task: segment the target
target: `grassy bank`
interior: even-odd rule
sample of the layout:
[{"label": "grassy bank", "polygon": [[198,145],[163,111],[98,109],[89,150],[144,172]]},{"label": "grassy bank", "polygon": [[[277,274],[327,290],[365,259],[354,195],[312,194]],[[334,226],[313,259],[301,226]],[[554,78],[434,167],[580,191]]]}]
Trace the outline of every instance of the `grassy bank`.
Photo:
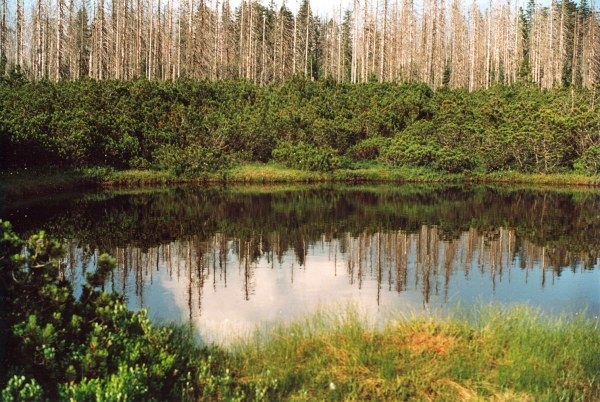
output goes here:
[{"label": "grassy bank", "polygon": [[273,163],[265,164],[250,163],[236,166],[226,172],[212,173],[196,176],[179,176],[167,171],[141,170],[120,170],[98,168],[62,170],[58,169],[39,169],[0,171],[0,188],[9,199],[32,195],[86,188],[123,186],[127,187],[156,186],[181,183],[231,183],[254,184],[308,183],[324,183],[328,182],[349,183],[396,183],[501,184],[543,186],[600,186],[600,176],[588,176],[580,174],[526,174],[512,171],[490,173],[446,174],[420,168],[394,168],[380,164],[376,164],[348,169],[340,169],[330,173],[326,173],[289,169]]},{"label": "grassy bank", "polygon": [[377,330],[351,308],[343,314],[330,312],[318,313],[303,321],[279,327],[269,333],[242,344],[233,352],[235,365],[242,382],[265,385],[266,398],[272,400],[505,400],[535,401],[572,400],[591,401],[600,399],[600,331],[597,321],[577,317],[570,319],[544,318],[541,314],[524,307],[515,307],[508,310],[491,307],[450,318],[402,318],[390,321],[382,330]]}]

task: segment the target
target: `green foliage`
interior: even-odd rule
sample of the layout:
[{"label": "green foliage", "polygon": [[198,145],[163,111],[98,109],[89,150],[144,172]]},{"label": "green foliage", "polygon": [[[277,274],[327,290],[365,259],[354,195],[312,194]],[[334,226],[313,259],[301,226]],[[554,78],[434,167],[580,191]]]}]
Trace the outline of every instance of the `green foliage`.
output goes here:
[{"label": "green foliage", "polygon": [[474,170],[478,165],[477,159],[463,150],[449,147],[444,147],[435,152],[435,161],[434,165],[436,170],[447,173],[460,173]]},{"label": "green foliage", "polygon": [[114,401],[141,400],[147,397],[148,393],[148,387],[146,386],[147,370],[143,367],[129,367],[122,365],[118,369],[117,373],[113,374],[107,379],[91,378],[93,379],[84,378],[79,384],[70,383],[62,388],[60,394],[61,398],[65,400],[84,401]]},{"label": "green foliage", "polygon": [[437,149],[433,144],[412,142],[408,140],[400,138],[395,138],[391,143],[391,145],[382,152],[381,159],[386,162],[392,165],[397,166],[426,167],[432,167],[436,157]]},{"label": "green foliage", "polygon": [[586,148],[580,158],[575,161],[574,166],[576,170],[589,174],[595,175],[600,174],[600,146],[591,146],[588,148]]},{"label": "green foliage", "polygon": [[336,154],[334,149],[326,146],[318,148],[301,142],[297,144],[293,144],[290,142],[281,142],[273,151],[273,159],[277,162],[287,167],[296,169],[325,172],[330,172],[336,169],[340,163],[340,159]]},{"label": "green foliage", "polygon": [[[590,155],[589,147],[598,146],[600,119],[593,90],[578,88],[545,91],[529,86],[498,86],[473,92],[444,89],[434,92],[425,84],[372,83],[357,85],[308,80],[299,76],[282,84],[261,87],[246,81],[196,81],[183,79],[172,82],[89,80],[52,83],[48,81],[28,82],[22,78],[0,79],[0,154],[4,167],[21,167],[34,165],[70,167],[155,168],[188,175],[227,171],[235,161],[268,162],[290,143],[347,156],[351,161],[382,160],[397,166],[426,167],[444,172],[516,170],[521,172],[552,173],[572,170],[574,166],[582,172],[589,172]],[[291,162],[299,169],[326,171],[336,168],[328,162]]]},{"label": "green foliage", "polygon": [[[9,222],[0,222],[0,301],[5,308],[1,310],[2,334],[7,340],[7,349],[3,351],[2,362],[4,370],[0,378],[3,400],[39,400],[57,398],[75,400],[168,400],[180,398],[193,400],[202,397],[234,396],[242,392],[239,388],[231,386],[231,377],[222,366],[224,359],[219,359],[218,363],[204,363],[206,352],[196,346],[192,333],[173,327],[158,327],[151,323],[145,311],[130,312],[120,297],[99,291],[114,267],[116,261],[107,255],[100,255],[97,271],[89,275],[79,300],[75,300],[69,284],[60,279],[57,263],[63,255],[61,244],[46,238],[43,232],[22,241],[13,231]],[[208,388],[203,384],[214,380],[215,385]],[[182,380],[182,373],[188,373],[189,380]]]},{"label": "green foliage", "polygon": [[355,161],[372,160],[378,160],[383,150],[389,147],[391,140],[390,138],[380,137],[373,137],[364,140],[353,146],[348,149],[346,156]]},{"label": "green foliage", "polygon": [[40,385],[36,381],[35,379],[27,380],[25,376],[13,375],[8,381],[7,385],[2,391],[2,401],[9,402],[25,402],[27,401],[36,402],[41,400],[43,396],[43,391]]},{"label": "green foliage", "polygon": [[153,158],[157,166],[160,170],[171,170],[177,175],[198,175],[204,173],[222,171],[227,169],[231,163],[231,156],[224,153],[218,149],[211,149],[200,146],[188,146],[183,149],[174,145],[163,145],[154,152]]}]

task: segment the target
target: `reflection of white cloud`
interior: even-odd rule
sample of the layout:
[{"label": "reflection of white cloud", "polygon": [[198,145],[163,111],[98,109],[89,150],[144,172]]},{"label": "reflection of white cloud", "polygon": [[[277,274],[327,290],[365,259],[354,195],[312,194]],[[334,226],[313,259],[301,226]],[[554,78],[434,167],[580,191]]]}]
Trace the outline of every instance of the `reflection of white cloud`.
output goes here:
[{"label": "reflection of white cloud", "polygon": [[[285,251],[281,262],[269,263],[266,254],[246,270],[229,244],[225,261],[218,261],[219,254],[204,242],[175,242],[136,257],[144,268],[117,269],[116,285],[118,289],[126,288],[129,306],[133,308],[149,306],[151,318],[159,321],[191,319],[204,341],[224,343],[277,323],[295,320],[323,308],[343,309],[350,304],[375,322],[390,318],[390,313],[412,315],[427,310],[451,309],[458,305],[464,307],[490,302],[531,304],[551,313],[582,311],[587,305],[590,315],[597,315],[600,307],[597,301],[597,285],[600,281],[600,269],[584,270],[579,265],[556,276],[553,269],[540,267],[544,248],[525,245],[523,256],[506,232],[487,246],[475,232],[467,232],[453,242],[430,242],[437,232],[425,228],[418,234],[388,234],[384,249],[377,244],[385,237],[345,238],[343,248],[340,240],[309,246],[304,266],[299,266],[293,250]],[[360,281],[358,260],[362,261]],[[523,270],[521,256],[527,262]],[[353,268],[349,270],[349,259]]]},{"label": "reflection of white cloud", "polygon": [[[357,306],[370,317],[375,317],[379,309],[377,302],[377,281],[366,278],[361,289],[356,285],[350,285],[348,277],[338,259],[337,274],[334,261],[328,259],[327,253],[310,249],[304,267],[299,267],[292,253],[287,253],[282,264],[276,263],[272,266],[265,258],[259,260],[252,269],[253,294],[245,301],[244,273],[243,268],[238,271],[238,262],[236,257],[230,253],[227,271],[227,287],[220,279],[213,288],[213,277],[209,278],[202,291],[201,309],[194,303],[192,313],[194,324],[198,327],[202,338],[208,341],[226,342],[236,337],[250,334],[254,329],[267,327],[276,323],[297,319],[322,307],[352,304]],[[160,275],[160,286],[172,292],[174,302],[182,312],[181,317],[186,320],[189,310],[188,282]],[[418,306],[421,295],[414,292],[398,293],[381,289],[380,305]],[[197,286],[191,300],[198,300]]]}]

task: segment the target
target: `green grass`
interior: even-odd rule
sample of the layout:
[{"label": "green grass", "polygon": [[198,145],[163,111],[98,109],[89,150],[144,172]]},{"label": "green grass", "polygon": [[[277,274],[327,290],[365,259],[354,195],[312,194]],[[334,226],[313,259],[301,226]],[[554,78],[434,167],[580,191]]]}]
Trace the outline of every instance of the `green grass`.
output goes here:
[{"label": "green grass", "polygon": [[248,163],[235,166],[227,172],[208,173],[193,177],[176,175],[171,172],[148,170],[129,170],[121,171],[109,168],[65,169],[25,169],[9,171],[0,171],[0,189],[10,198],[90,187],[132,187],[159,186],[182,183],[222,183],[255,184],[314,183],[435,183],[456,184],[468,183],[563,187],[568,186],[600,186],[600,176],[587,176],[574,173],[554,174],[529,174],[514,172],[447,174],[421,168],[398,167],[394,168],[386,165],[375,163],[362,164],[328,173],[296,170],[286,168],[274,163]]},{"label": "green grass", "polygon": [[337,170],[329,173],[289,169],[275,163],[245,163],[234,167],[225,173],[210,173],[197,177],[176,176],[168,172],[141,170],[118,171],[108,170],[104,173],[95,174],[93,169],[84,170],[85,175],[99,181],[104,185],[144,185],[195,182],[222,183],[223,182],[257,184],[298,183],[342,182],[346,183],[367,182],[430,183],[486,183],[542,185],[562,186],[566,185],[585,186],[600,186],[600,176],[589,176],[573,173],[549,174],[528,174],[516,172],[473,173],[455,174],[442,173],[422,168],[394,167],[376,163],[358,165],[351,168]]},{"label": "green grass", "polygon": [[540,174],[541,173],[524,173],[509,171],[480,174],[473,174],[468,178],[472,181],[486,183],[532,184],[558,186],[562,185],[581,186],[596,186],[600,185],[600,175],[591,176],[574,172],[568,173]]},{"label": "green grass", "polygon": [[306,171],[286,168],[275,163],[269,163],[265,164],[257,163],[248,163],[233,167],[227,174],[228,181],[240,183],[250,183],[254,184],[273,183],[294,183],[323,182],[331,180],[331,175],[326,173]]},{"label": "green grass", "polygon": [[458,315],[447,318],[404,318],[391,321],[382,329],[378,329],[364,317],[350,309],[340,313],[322,311],[304,320],[280,326],[237,345],[233,350],[233,363],[241,381],[247,384],[263,384],[266,400],[431,400],[455,401],[459,400],[538,401],[571,400],[589,401],[600,400],[600,332],[597,320],[581,318],[547,318],[529,308],[519,307],[506,310],[490,307],[476,313]]}]

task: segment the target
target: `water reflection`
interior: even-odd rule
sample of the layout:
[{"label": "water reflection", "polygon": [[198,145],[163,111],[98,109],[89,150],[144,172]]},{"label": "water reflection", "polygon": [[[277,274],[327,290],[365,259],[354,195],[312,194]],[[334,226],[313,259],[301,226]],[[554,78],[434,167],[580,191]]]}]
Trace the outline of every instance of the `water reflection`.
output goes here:
[{"label": "water reflection", "polygon": [[55,206],[46,200],[43,208],[15,204],[7,208],[10,215],[28,217],[13,222],[19,231],[43,228],[67,238],[68,252],[63,267],[66,278],[79,283],[87,270],[94,269],[97,253],[107,251],[117,258],[118,266],[106,287],[126,294],[132,308],[150,307],[151,315],[159,319],[195,320],[204,337],[215,341],[233,333],[243,333],[259,325],[296,317],[323,305],[347,301],[358,302],[370,315],[385,310],[417,311],[492,300],[529,303],[554,312],[587,310],[595,316],[600,312],[599,211],[597,191],[563,192],[476,188],[426,188],[420,187],[330,188],[274,189],[171,189],[159,192],[128,194],[86,194]]}]

